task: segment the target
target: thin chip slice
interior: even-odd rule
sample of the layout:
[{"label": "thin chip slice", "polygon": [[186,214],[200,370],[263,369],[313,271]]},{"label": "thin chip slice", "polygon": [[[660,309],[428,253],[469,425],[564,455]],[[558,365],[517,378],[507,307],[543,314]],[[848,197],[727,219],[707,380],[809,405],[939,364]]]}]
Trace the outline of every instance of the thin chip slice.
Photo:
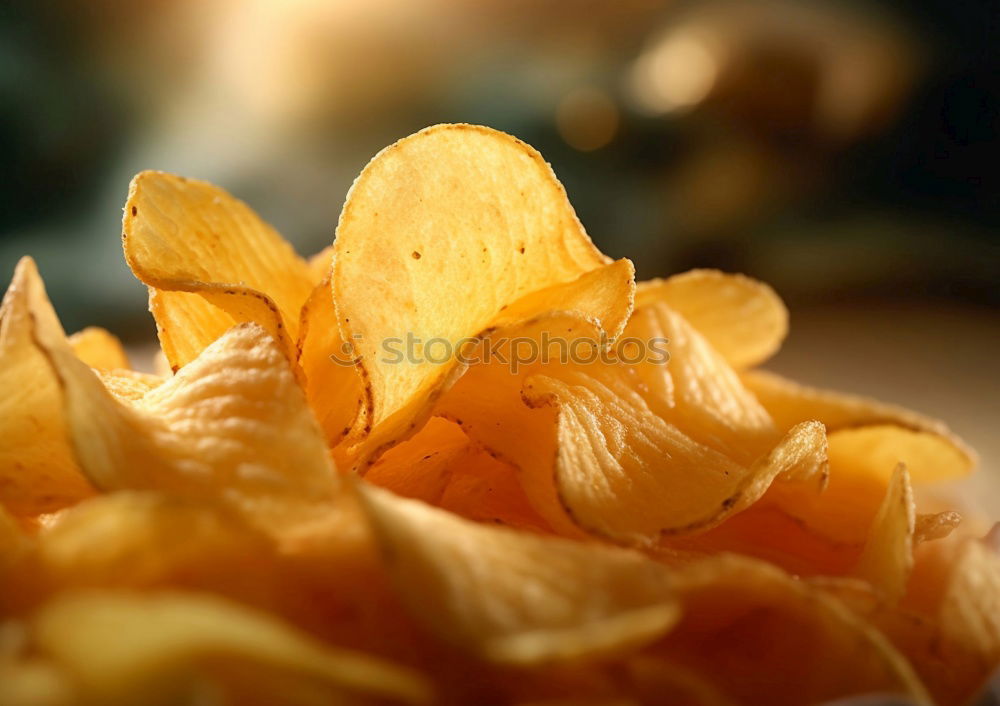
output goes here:
[{"label": "thin chip slice", "polygon": [[354,363],[353,349],[346,345],[340,335],[328,276],[315,287],[302,309],[298,345],[298,363],[304,378],[304,387],[308,401],[320,424],[329,445],[333,447],[345,438],[363,411],[363,380]]},{"label": "thin chip slice", "polygon": [[[937,475],[942,478],[960,477],[971,472],[978,462],[977,454],[961,439],[950,430],[945,423],[897,405],[886,403],[867,397],[807,386],[762,369],[744,373],[743,381],[766,408],[779,428],[786,429],[801,421],[814,419],[823,422],[830,432],[867,426],[879,426],[892,425],[913,431],[936,435],[947,441],[955,450],[956,464],[938,470]],[[909,468],[915,484],[921,481],[915,468]],[[916,463],[917,459],[909,458],[906,463]]]},{"label": "thin chip slice", "polygon": [[324,441],[281,348],[259,325],[246,323],[231,330],[175,376],[134,403],[123,402],[111,395],[92,371],[74,357],[64,343],[36,330],[37,342],[58,377],[63,393],[63,405],[76,455],[87,477],[101,489],[158,489],[195,497],[237,496],[247,498],[278,495],[308,499],[329,498],[336,480]]},{"label": "thin chip slice", "polygon": [[938,617],[945,650],[972,649],[978,656],[982,667],[990,673],[1000,667],[1000,555],[984,541],[970,538],[965,541],[956,560],[953,564],[941,603]]},{"label": "thin chip slice", "polygon": [[917,431],[891,425],[877,425],[834,431],[828,435],[830,467],[829,483],[824,493],[816,494],[803,487],[777,486],[769,493],[769,498],[785,511],[803,522],[814,531],[837,542],[856,544],[864,543],[887,490],[893,468],[901,462],[906,464],[909,476],[914,484],[944,480],[966,471],[965,456],[947,439],[934,433]]},{"label": "thin chip slice", "polygon": [[147,393],[161,385],[165,381],[162,376],[121,369],[106,371],[95,369],[101,381],[107,390],[116,397],[124,401],[136,401],[142,399]]},{"label": "thin chip slice", "polygon": [[69,343],[78,357],[93,368],[101,370],[130,369],[130,363],[120,340],[105,329],[98,327],[88,327],[68,337]]},{"label": "thin chip slice", "polygon": [[314,282],[318,284],[325,280],[329,282],[330,273],[332,266],[332,261],[334,249],[331,244],[308,259],[308,263]]},{"label": "thin chip slice", "polygon": [[[826,447],[822,424],[804,424],[745,464],[689,437],[684,430],[655,414],[645,401],[648,390],[642,390],[642,365],[629,365],[613,360],[601,362],[599,349],[588,354],[586,345],[593,347],[593,325],[575,316],[547,316],[517,329],[511,340],[568,340],[571,362],[563,363],[559,355],[550,354],[550,363],[531,364],[515,375],[506,361],[474,366],[439,402],[435,412],[460,424],[467,433],[499,459],[518,468],[521,484],[536,511],[560,534],[574,537],[586,532],[627,544],[655,544],[665,535],[704,530],[752,504],[778,475],[790,481],[812,479],[821,484],[826,471]],[[498,350],[501,355],[510,355],[509,347]],[[687,420],[677,413],[677,424]]]},{"label": "thin chip slice", "polygon": [[201,351],[236,323],[255,322],[275,337],[291,355],[297,338],[299,310],[315,284],[309,266],[273,228],[261,220],[248,206],[225,191],[208,183],[155,171],[143,171],[132,180],[123,218],[123,243],[125,258],[136,277],[151,288],[150,308],[156,320],[163,349],[175,370],[196,358]]},{"label": "thin chip slice", "polygon": [[821,703],[841,697],[874,693],[902,695],[922,704],[931,702],[927,692],[909,664],[884,637],[836,599],[766,563],[725,554],[692,565],[677,575],[684,618],[655,648],[653,653],[710,678],[715,687],[739,703],[787,705]]},{"label": "thin chip slice", "polygon": [[870,533],[855,572],[877,589],[890,601],[898,601],[903,597],[914,562],[913,551],[916,515],[912,491],[906,466],[900,462],[894,470],[882,503],[874,519]]},{"label": "thin chip slice", "polygon": [[600,653],[619,653],[650,641],[666,632],[678,617],[667,569],[637,553],[472,523],[416,501],[401,498],[366,484],[359,489],[398,592],[414,616],[442,638],[498,662],[530,664]]},{"label": "thin chip slice", "polygon": [[[634,339],[647,347],[654,341],[668,341],[669,362],[659,368],[660,375],[670,377],[670,400],[665,400],[656,395],[643,395],[649,405],[662,419],[672,423],[698,442],[716,449],[743,464],[748,464],[771,447],[780,438],[767,412],[747,389],[725,359],[704,336],[675,311],[660,301],[637,306],[636,314],[627,326],[622,340]],[[639,364],[640,375],[649,365]],[[655,374],[648,370],[646,378]]]},{"label": "thin chip slice", "polygon": [[[569,283],[609,262],[590,241],[576,217],[562,187],[538,153],[517,139],[483,127],[464,125],[438,125],[406,138],[379,153],[365,168],[350,191],[337,231],[331,283],[344,338],[358,341],[359,362],[370,390],[370,414],[360,429],[372,425],[374,451],[407,435],[411,424],[421,425],[429,414],[430,405],[456,365],[455,348],[466,339],[484,334],[508,306],[523,315],[547,311],[553,304],[551,295],[517,301],[552,286]],[[563,297],[588,317],[600,320],[610,339],[619,331],[621,298],[588,278],[579,283],[582,293]],[[409,337],[426,347],[439,338],[454,348],[439,360],[431,355],[394,364],[384,358],[383,343]],[[627,273],[611,269],[607,276],[631,288],[630,266]]]},{"label": "thin chip slice", "polygon": [[735,369],[745,369],[764,362],[778,350],[788,331],[788,312],[780,297],[766,284],[742,275],[724,273],[716,270],[696,269],[661,280],[644,281],[637,286],[636,307],[660,302],[665,304],[688,320]]},{"label": "thin chip slice", "polygon": [[[73,675],[85,701],[104,704],[145,702],[148,693],[182,695],[194,685],[189,673],[200,666],[210,675],[209,659],[223,659],[255,665],[259,670],[289,669],[306,679],[317,679],[331,689],[331,698],[347,693],[419,704],[430,700],[430,688],[424,679],[412,671],[363,654],[324,645],[272,617],[206,594],[171,592],[140,596],[133,593],[106,591],[69,592],[46,605],[33,621],[33,637],[41,651]],[[277,702],[282,694],[273,694]]]},{"label": "thin chip slice", "polygon": [[39,532],[36,556],[47,586],[54,590],[84,587],[109,587],[139,589],[174,587],[208,590],[245,601],[264,600],[269,587],[267,577],[274,572],[275,549],[270,539],[254,528],[235,510],[218,501],[188,500],[149,491],[120,491],[89,499],[60,513]]},{"label": "thin chip slice", "polygon": [[32,342],[32,328],[46,330],[51,338],[65,342],[64,332],[49,301],[34,261],[26,257],[18,263],[13,279],[0,307],[0,503],[16,516],[25,517],[58,510],[93,494],[93,488],[80,471],[67,441],[67,433],[56,379],[43,356]]},{"label": "thin chip slice", "polygon": [[779,474],[792,479],[821,478],[825,468],[825,433],[818,423],[797,426],[770,452],[748,467],[740,465],[716,451],[692,440],[674,426],[654,415],[624,380],[605,369],[600,379],[578,372],[567,372],[558,379],[539,376],[527,380],[523,394],[529,404],[555,407],[555,468],[548,466],[551,455],[539,453],[521,466],[530,477],[552,476],[561,505],[579,526],[600,536],[627,543],[648,544],[665,536],[707,529],[754,503]]},{"label": "thin chip slice", "polygon": [[390,490],[398,495],[423,501],[475,521],[496,523],[543,532],[547,531],[547,525],[532,507],[517,479],[517,469],[497,459],[468,437],[457,424],[440,417],[435,417],[416,435],[385,453],[364,476],[367,482]]}]

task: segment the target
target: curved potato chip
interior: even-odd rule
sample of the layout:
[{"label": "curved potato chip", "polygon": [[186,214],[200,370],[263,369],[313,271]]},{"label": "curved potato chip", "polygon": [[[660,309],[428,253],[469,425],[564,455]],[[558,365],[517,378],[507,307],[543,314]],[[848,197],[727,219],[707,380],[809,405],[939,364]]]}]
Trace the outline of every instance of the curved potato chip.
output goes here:
[{"label": "curved potato chip", "polygon": [[[780,438],[767,412],[744,386],[739,377],[713,345],[683,317],[660,301],[638,304],[635,315],[626,327],[623,340],[633,338],[639,341],[668,341],[669,362],[660,367],[660,375],[671,378],[669,399],[663,399],[658,395],[644,394],[644,398],[657,415],[674,424],[695,440],[719,451],[744,464],[750,463],[769,448]],[[638,364],[640,374],[652,365]],[[644,378],[648,380],[654,373],[650,370]]]},{"label": "curved potato chip", "polygon": [[308,259],[308,265],[314,282],[318,284],[326,280],[329,287],[329,279],[332,266],[332,260],[334,248],[331,244]]},{"label": "curved potato chip", "polygon": [[901,695],[920,703],[931,703],[928,694],[909,664],[883,635],[860,619],[851,610],[821,590],[794,578],[767,563],[731,555],[700,561],[677,573],[678,589],[684,616],[675,628],[650,651],[706,676],[718,689],[741,704],[814,704],[841,697],[873,693]]},{"label": "curved potato chip", "polygon": [[130,363],[120,340],[105,329],[98,327],[88,327],[69,337],[68,341],[77,357],[93,368],[101,370],[130,369]]},{"label": "curved potato chip", "polygon": [[151,288],[150,307],[155,319],[163,349],[175,370],[195,359],[202,350],[233,326],[243,322],[256,322],[277,339],[291,356],[298,333],[299,311],[314,285],[309,266],[273,228],[261,220],[248,206],[224,190],[206,182],[155,171],[143,171],[132,180],[123,218],[123,245],[125,258],[136,277]]},{"label": "curved potato chip", "polygon": [[950,478],[967,470],[967,457],[945,438],[929,432],[915,431],[891,425],[880,425],[838,430],[828,434],[830,469],[829,483],[821,495],[802,487],[785,486],[772,488],[769,497],[787,512],[807,524],[812,530],[838,542],[859,544],[864,542],[888,488],[892,471],[898,463],[903,462],[913,483],[928,482]]},{"label": "curved potato chip", "polygon": [[330,446],[336,446],[349,432],[362,411],[364,387],[358,369],[354,366],[352,349],[346,345],[340,335],[328,276],[318,284],[302,307],[298,348],[298,364],[304,378],[304,387],[309,404],[317,418]]},{"label": "curved potato chip", "polygon": [[94,368],[95,371],[107,390],[117,398],[124,401],[136,401],[141,399],[149,392],[164,383],[163,377],[129,370],[119,369],[107,371]]},{"label": "curved potato chip", "polygon": [[60,380],[69,430],[80,466],[95,485],[104,489],[157,489],[187,495],[209,497],[230,494],[245,498],[278,494],[313,499],[330,497],[336,480],[324,441],[283,352],[272,338],[257,324],[242,324],[225,334],[178,374],[136,402],[124,403],[110,394],[90,369],[73,357],[65,345],[39,331],[37,342]]},{"label": "curved potato chip", "polygon": [[67,441],[67,432],[56,378],[32,340],[32,329],[44,329],[52,339],[65,340],[63,329],[46,295],[45,288],[33,260],[25,256],[18,264],[13,279],[0,307],[0,503],[16,516],[31,516],[65,507],[93,494],[94,490],[80,471]]},{"label": "curved potato chip", "polygon": [[548,528],[545,522],[534,510],[518,481],[515,468],[495,458],[468,437],[456,423],[435,416],[413,437],[386,452],[366,473],[365,480],[402,496],[423,501],[475,521],[499,523],[519,528],[545,532]]},{"label": "curved potato chip", "polygon": [[401,598],[420,621],[445,640],[468,648],[493,661],[526,664],[626,650],[661,636],[678,618],[677,608],[672,599],[668,569],[630,550],[586,544],[469,522],[416,501],[399,498],[368,484],[358,488]]},{"label": "curved potato chip", "polygon": [[942,641],[937,621],[929,616],[902,609],[899,605],[889,603],[865,582],[855,580],[821,578],[810,582],[837,599],[888,638],[902,655],[908,660],[930,692],[937,704],[968,704],[989,674],[974,651],[961,644],[950,643],[947,647],[947,660],[942,653]]},{"label": "curved potato chip", "polygon": [[[549,309],[554,297],[540,294],[534,304],[518,301],[550,286],[569,283],[609,262],[589,240],[552,171],[535,150],[512,137],[487,128],[468,125],[440,125],[423,130],[386,148],[367,165],[350,190],[337,230],[332,285],[344,340],[358,341],[359,362],[370,390],[367,425],[377,429],[375,449],[404,437],[411,423],[421,424],[429,413],[429,406],[455,366],[455,351],[438,364],[428,358],[396,364],[383,360],[383,343],[410,336],[426,347],[436,338],[455,346],[488,330],[506,306],[524,315]],[[579,284],[584,293],[573,298],[584,314],[599,319],[611,338],[622,322],[612,320],[622,304],[618,296],[609,301],[588,278]],[[628,274],[610,270],[611,279]]]},{"label": "curved potato chip", "polygon": [[180,587],[209,590],[246,600],[263,599],[267,574],[274,571],[274,548],[270,540],[255,529],[234,510],[218,502],[195,501],[142,491],[121,491],[90,499],[60,513],[38,536],[37,558],[49,586],[60,590],[70,587],[118,587],[125,588]]},{"label": "curved potato chip", "polygon": [[982,667],[988,674],[1000,667],[1000,555],[983,541],[969,538],[963,544],[959,554],[952,566],[938,613],[938,617],[945,650],[965,649],[972,650],[979,658]]},{"label": "curved potato chip", "polygon": [[680,314],[711,343],[734,368],[743,369],[762,363],[776,353],[788,332],[788,312],[780,297],[766,284],[742,275],[724,273],[716,270],[696,269],[664,279],[657,279],[637,284],[636,307],[661,302]]},{"label": "curved potato chip", "polygon": [[600,379],[581,373],[566,372],[558,379],[539,376],[527,379],[523,393],[528,404],[556,406],[555,468],[544,468],[552,457],[538,454],[538,460],[524,462],[527,474],[551,474],[564,509],[581,528],[618,541],[645,544],[667,535],[707,529],[754,503],[778,475],[799,478],[821,475],[825,466],[825,434],[818,423],[797,426],[771,451],[748,468],[697,442],[650,412],[637,393],[633,392],[621,377],[602,374]]},{"label": "curved potato chip", "polygon": [[350,693],[413,703],[428,702],[431,688],[422,677],[408,669],[365,655],[321,643],[272,617],[207,594],[171,592],[140,596],[133,593],[108,591],[82,591],[62,595],[45,605],[33,621],[33,636],[41,651],[73,675],[85,699],[104,704],[141,702],[148,693],[183,693],[185,673],[215,657],[254,665],[258,669],[288,669],[303,678],[318,680],[336,693]]},{"label": "curved potato chip", "polygon": [[[788,428],[806,419],[822,421],[830,432],[851,428],[874,425],[880,426],[891,425],[917,432],[939,435],[955,448],[956,455],[963,458],[955,467],[938,469],[939,477],[959,477],[972,471],[978,462],[977,454],[961,439],[950,430],[945,423],[897,405],[886,403],[867,397],[807,386],[762,369],[743,374],[744,382],[766,408],[779,428]],[[914,482],[921,482],[915,470],[910,468]],[[903,459],[914,463],[917,459]]]},{"label": "curved potato chip", "polygon": [[946,511],[936,513],[915,515],[914,544],[946,538],[959,526],[962,520],[960,513],[953,511]]},{"label": "curved potato chip", "polygon": [[[757,454],[746,466],[686,435],[685,431],[659,417],[646,405],[641,375],[643,366],[594,360],[565,365],[553,354],[551,364],[530,365],[516,375],[503,363],[475,366],[438,402],[436,413],[458,422],[469,435],[501,460],[513,464],[532,505],[555,531],[568,536],[580,535],[582,529],[622,543],[654,544],[662,535],[703,530],[750,505],[778,475],[793,480],[825,477],[826,447],[822,424],[801,425],[769,453]],[[517,337],[531,340],[562,339],[587,343],[592,336],[591,324],[577,317],[552,315],[516,329]],[[690,394],[690,404],[708,404],[700,388],[685,381],[685,395]],[[724,389],[714,396],[720,399],[738,399]],[[684,418],[669,411],[680,424]],[[729,410],[741,409],[734,401]]]},{"label": "curved potato chip", "polygon": [[913,553],[915,526],[915,506],[906,466],[900,462],[893,472],[883,501],[873,521],[871,530],[856,569],[856,574],[865,579],[891,601],[898,601],[903,597],[914,562]]}]

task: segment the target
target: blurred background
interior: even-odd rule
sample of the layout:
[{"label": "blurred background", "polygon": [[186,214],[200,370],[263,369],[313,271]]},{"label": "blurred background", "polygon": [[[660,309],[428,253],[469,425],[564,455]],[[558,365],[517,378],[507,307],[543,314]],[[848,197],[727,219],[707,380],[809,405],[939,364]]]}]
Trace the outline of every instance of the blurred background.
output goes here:
[{"label": "blurred background", "polygon": [[642,278],[700,266],[742,271],[774,284],[792,308],[792,336],[771,367],[813,382],[884,396],[947,418],[983,452],[987,466],[1000,466],[1000,436],[997,432],[1000,240],[1000,5],[988,0],[701,0],[45,0],[6,0],[0,7],[0,150],[4,163],[0,205],[0,270],[9,275],[22,253],[35,256],[67,330],[101,324],[136,346],[154,336],[143,293],[121,260],[120,217],[130,176],[154,167],[217,182],[250,203],[306,255],[329,245],[346,191],[367,160],[383,146],[428,124],[455,121],[486,124],[522,137],[551,160],[589,232],[607,254],[632,257]]}]

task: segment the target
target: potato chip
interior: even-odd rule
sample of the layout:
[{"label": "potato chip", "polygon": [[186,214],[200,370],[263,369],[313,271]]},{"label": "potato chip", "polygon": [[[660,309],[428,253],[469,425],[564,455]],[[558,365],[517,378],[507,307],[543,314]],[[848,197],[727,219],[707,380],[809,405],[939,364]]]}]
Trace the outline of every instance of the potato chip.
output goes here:
[{"label": "potato chip", "polygon": [[708,677],[716,688],[740,704],[814,704],[841,697],[868,693],[897,694],[921,703],[931,702],[924,687],[910,666],[885,637],[854,615],[851,610],[819,589],[794,578],[765,563],[729,554],[698,562],[676,575],[684,614],[677,626],[655,646],[652,653]]},{"label": "potato chip", "polygon": [[914,544],[919,544],[926,541],[942,539],[948,536],[958,527],[962,520],[962,516],[958,512],[952,511],[921,514],[916,515],[914,534]]},{"label": "potato chip", "polygon": [[[254,665],[257,670],[283,669],[328,686],[330,699],[346,693],[419,704],[430,700],[430,687],[417,673],[369,656],[322,644],[269,616],[206,594],[169,592],[139,596],[132,593],[108,591],[69,592],[47,604],[33,620],[33,637],[41,652],[72,674],[84,699],[103,704],[135,704],[170,693],[182,698],[197,682],[189,677],[192,669],[211,675],[211,660],[222,659]],[[272,694],[274,702],[280,703],[282,694]]]},{"label": "potato chip", "polygon": [[517,479],[517,472],[514,467],[495,458],[479,445],[469,439],[459,425],[440,417],[434,417],[413,437],[386,452],[364,476],[368,482],[390,490],[398,495],[423,501],[475,521],[496,523],[543,532],[548,531],[547,524],[534,510]]},{"label": "potato chip", "polygon": [[[439,401],[436,412],[459,423],[469,435],[500,459],[515,466],[532,505],[557,532],[569,536],[579,535],[581,530],[622,543],[650,545],[666,535],[703,530],[752,504],[778,475],[791,479],[814,478],[821,481],[825,473],[826,448],[822,425],[802,425],[782,441],[744,465],[688,436],[685,431],[655,415],[644,400],[649,393],[639,383],[643,364],[629,365],[618,362],[565,365],[556,363],[531,365],[516,376],[504,364],[476,365]],[[738,380],[733,388],[693,385],[683,378],[689,407],[708,406],[707,394],[729,401],[728,410],[713,418],[706,413],[704,428],[731,429],[736,436],[749,427],[752,441],[763,438],[752,425],[727,427],[718,420],[738,419],[743,410],[754,410],[752,396],[741,407]],[[517,337],[540,341],[543,335],[586,343],[591,337],[590,325],[577,317],[553,316],[516,329]],[[687,423],[686,416],[666,410],[676,421]],[[769,429],[765,413],[761,428]],[[706,432],[705,440],[718,438]]]},{"label": "potato chip", "polygon": [[150,303],[164,352],[175,370],[196,358],[199,353],[236,323],[255,322],[282,343],[291,356],[297,338],[299,310],[315,284],[308,265],[274,229],[262,221],[246,204],[219,188],[205,182],[147,170],[137,175],[131,183],[123,219],[123,243],[125,258],[136,277],[150,288]]},{"label": "potato chip", "polygon": [[893,472],[885,496],[872,524],[869,535],[855,572],[870,583],[891,601],[897,601],[903,597],[913,564],[913,551],[915,527],[915,506],[906,466],[900,462]]},{"label": "potato chip", "polygon": [[164,382],[164,378],[158,375],[147,374],[129,370],[119,369],[106,371],[95,368],[95,371],[107,390],[118,399],[125,401],[137,401],[141,399],[149,392],[158,387]]},{"label": "potato chip", "polygon": [[312,278],[315,283],[319,284],[326,280],[329,288],[329,279],[334,249],[332,245],[329,245],[320,252],[309,258],[308,263]]},{"label": "potato chip", "polygon": [[66,430],[57,382],[43,356],[32,343],[32,328],[43,329],[54,339],[65,339],[63,330],[49,301],[34,261],[26,257],[18,263],[13,279],[0,307],[0,503],[16,516],[31,516],[60,509],[90,495],[95,491],[80,472],[66,439]]},{"label": "potato chip", "polygon": [[340,335],[328,276],[316,286],[302,308],[298,346],[298,364],[302,372],[307,399],[331,447],[335,446],[345,438],[363,410],[363,381],[358,370],[353,364],[353,350],[346,345]]},{"label": "potato chip", "polygon": [[366,484],[359,487],[387,565],[402,598],[417,619],[445,640],[466,647],[494,661],[528,664],[598,653],[619,652],[649,641],[667,631],[677,618],[677,609],[671,598],[671,581],[666,568],[631,551],[521,533],[514,530],[471,523],[416,501],[404,499]]},{"label": "potato chip", "polygon": [[952,567],[939,610],[939,619],[946,650],[949,644],[972,649],[981,657],[983,667],[991,671],[1000,667],[1000,556],[981,540],[967,539],[961,548],[960,553]]},{"label": "potato chip", "polygon": [[838,542],[858,544],[866,541],[870,527],[888,488],[892,471],[898,463],[904,462],[914,483],[943,480],[968,471],[967,458],[947,439],[931,432],[915,431],[892,425],[878,425],[833,431],[828,435],[830,470],[829,484],[822,494],[811,493],[806,487],[774,487],[768,496],[788,513],[806,523],[812,530]]},{"label": "potato chip", "polygon": [[744,369],[764,362],[778,350],[788,331],[788,312],[780,298],[770,286],[746,276],[705,269],[696,269],[665,279],[659,279],[641,283],[637,286],[636,307],[659,303],[665,304],[685,318],[735,369]]},{"label": "potato chip", "polygon": [[234,510],[218,502],[189,500],[146,491],[122,491],[89,499],[62,512],[39,533],[37,557],[47,585],[52,588],[85,587],[153,588],[170,586],[209,590],[246,601],[264,601],[268,587],[265,579],[274,569],[275,548],[271,540],[253,527]]},{"label": "potato chip", "polygon": [[229,331],[175,376],[134,403],[124,403],[108,393],[93,372],[74,357],[60,341],[38,331],[39,344],[61,383],[65,413],[77,458],[91,482],[103,489],[157,489],[198,497],[283,495],[314,499],[330,497],[336,479],[321,433],[292,374],[291,367],[277,343],[257,324],[243,324]]},{"label": "potato chip", "polygon": [[105,329],[98,327],[88,327],[69,337],[68,341],[77,357],[93,368],[101,370],[130,369],[130,363],[120,340]]},{"label": "potato chip", "polygon": [[[397,365],[387,361],[381,348],[388,341],[411,337],[423,347],[418,353],[427,354],[434,339],[453,345],[486,332],[508,306],[523,316],[548,310],[554,302],[553,292],[588,317],[599,320],[612,339],[624,322],[618,290],[582,276],[609,262],[588,239],[550,168],[534,150],[518,140],[487,128],[465,125],[440,125],[423,130],[382,151],[362,172],[349,193],[336,234],[332,286],[344,339],[358,342],[359,366],[363,369],[368,389],[373,440],[368,444],[374,451],[407,435],[411,424],[422,425],[432,401],[456,366],[455,349],[438,361],[430,354]],[[609,268],[606,277],[631,288],[629,266]],[[551,286],[576,281],[576,286],[527,298]]]},{"label": "potato chip", "polygon": [[[779,428],[789,428],[800,421],[815,420],[822,421],[830,432],[867,426],[894,426],[909,430],[939,436],[954,448],[954,460],[933,475],[940,478],[962,477],[972,471],[978,462],[977,454],[942,422],[897,405],[886,403],[867,397],[806,386],[765,370],[755,370],[744,374],[743,381],[766,408]],[[921,482],[920,474],[912,467],[910,471],[915,483]],[[899,458],[909,463],[917,463],[917,458]],[[892,468],[893,460],[887,468]]]},{"label": "potato chip", "polygon": [[[696,441],[725,453],[738,462],[748,464],[771,447],[780,438],[767,412],[745,387],[738,376],[712,344],[680,315],[660,301],[638,304],[635,315],[626,328],[623,340],[652,341],[668,341],[669,362],[659,366],[659,375],[671,378],[669,399],[654,395],[644,395],[647,403],[659,416],[675,425]],[[648,363],[636,366],[641,373],[652,366]],[[644,381],[656,374],[649,370]]]}]

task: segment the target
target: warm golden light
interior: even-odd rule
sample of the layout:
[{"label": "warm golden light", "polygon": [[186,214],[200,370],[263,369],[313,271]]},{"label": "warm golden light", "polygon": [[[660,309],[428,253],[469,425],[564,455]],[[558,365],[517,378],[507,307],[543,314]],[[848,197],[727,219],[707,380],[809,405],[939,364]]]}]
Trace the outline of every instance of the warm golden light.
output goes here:
[{"label": "warm golden light", "polygon": [[672,33],[637,60],[630,75],[631,92],[637,106],[647,112],[656,114],[670,112],[694,106],[706,98],[715,83],[719,69],[718,58],[704,39],[687,31]]}]

